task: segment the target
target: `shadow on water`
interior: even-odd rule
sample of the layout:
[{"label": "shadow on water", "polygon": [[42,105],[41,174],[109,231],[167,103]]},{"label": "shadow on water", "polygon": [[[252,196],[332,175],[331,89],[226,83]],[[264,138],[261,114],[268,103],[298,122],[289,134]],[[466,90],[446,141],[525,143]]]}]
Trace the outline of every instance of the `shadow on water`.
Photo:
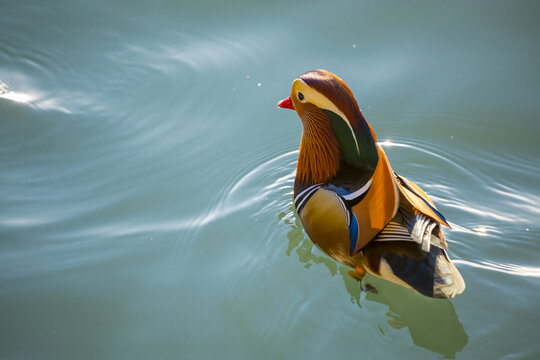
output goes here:
[{"label": "shadow on water", "polygon": [[[287,253],[289,257],[294,249],[299,259],[307,270],[314,265],[321,265],[327,268],[333,276],[339,275],[342,279],[346,290],[351,295],[351,302],[362,308],[362,301],[369,301],[385,305],[389,308],[386,313],[388,326],[396,330],[407,328],[414,344],[421,347],[440,354],[446,358],[455,358],[455,354],[463,349],[468,344],[468,336],[456,313],[454,306],[449,300],[427,298],[410,290],[372,276],[367,275],[361,283],[348,275],[350,268],[337,262],[323,254],[319,255],[313,252],[314,248],[313,242],[304,234],[302,225],[291,205],[288,212],[279,213],[279,219],[291,228],[287,235],[289,242]],[[378,327],[378,331],[385,335],[384,330]]]}]

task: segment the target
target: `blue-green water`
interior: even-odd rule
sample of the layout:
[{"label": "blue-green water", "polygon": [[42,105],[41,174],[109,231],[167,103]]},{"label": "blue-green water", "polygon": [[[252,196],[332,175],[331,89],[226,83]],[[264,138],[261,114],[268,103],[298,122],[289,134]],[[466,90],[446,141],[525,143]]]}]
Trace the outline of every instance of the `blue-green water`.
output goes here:
[{"label": "blue-green water", "polygon": [[[0,359],[301,359],[305,358],[418,359],[540,359],[540,281],[538,219],[540,215],[540,6],[535,2],[348,2],[337,4],[306,2],[54,1],[0,1]],[[276,109],[276,102],[288,95],[295,76],[315,68],[326,68],[346,80],[387,152],[394,169],[425,187],[454,228],[446,232],[451,254],[468,285],[464,294],[451,301],[429,299],[369,276],[363,281],[377,290],[366,291],[346,274],[348,270],[314,248],[295,217],[291,195],[301,124],[294,112]]]}]

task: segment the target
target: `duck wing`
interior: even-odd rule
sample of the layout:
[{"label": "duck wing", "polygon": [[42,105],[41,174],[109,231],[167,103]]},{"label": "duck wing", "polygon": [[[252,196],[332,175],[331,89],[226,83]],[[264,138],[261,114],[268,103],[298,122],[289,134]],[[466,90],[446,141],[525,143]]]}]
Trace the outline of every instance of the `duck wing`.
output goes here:
[{"label": "duck wing", "polygon": [[435,220],[414,208],[406,198],[401,198],[400,207],[394,218],[387,225],[363,250],[365,266],[369,272],[377,276],[395,283],[415,290],[427,296],[439,298],[452,298],[464,291],[465,285],[463,278],[449,257],[447,251],[447,245],[440,227],[440,222]]},{"label": "duck wing", "polygon": [[406,199],[413,207],[421,213],[430,218],[450,228],[451,228],[444,216],[439,212],[433,202],[421,188],[413,182],[398,174],[394,173],[402,198]]}]

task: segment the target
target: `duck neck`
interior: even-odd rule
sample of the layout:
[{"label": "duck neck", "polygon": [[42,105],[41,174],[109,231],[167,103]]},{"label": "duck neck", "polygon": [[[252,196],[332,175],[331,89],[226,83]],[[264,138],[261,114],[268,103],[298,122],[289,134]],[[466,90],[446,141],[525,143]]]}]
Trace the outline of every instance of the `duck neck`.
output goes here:
[{"label": "duck neck", "polygon": [[295,181],[295,194],[310,185],[328,183],[342,177],[358,179],[369,178],[377,166],[378,160],[378,154],[375,136],[367,122],[360,113],[350,126],[341,116],[324,109],[321,113],[311,114],[302,119],[303,130],[297,167],[297,173]]},{"label": "duck neck", "polygon": [[323,110],[330,120],[332,130],[338,142],[342,161],[353,168],[360,170],[366,170],[375,169],[378,161],[378,154],[375,137],[370,126],[364,118],[361,113],[354,114],[349,123],[340,116],[329,110]]},{"label": "duck neck", "polygon": [[309,116],[309,118],[302,119],[303,125],[303,130],[299,152],[296,177],[295,182],[295,194],[302,189],[313,184],[327,183],[333,179],[339,171],[340,167],[340,161],[339,144],[325,116],[321,112],[320,116]]}]

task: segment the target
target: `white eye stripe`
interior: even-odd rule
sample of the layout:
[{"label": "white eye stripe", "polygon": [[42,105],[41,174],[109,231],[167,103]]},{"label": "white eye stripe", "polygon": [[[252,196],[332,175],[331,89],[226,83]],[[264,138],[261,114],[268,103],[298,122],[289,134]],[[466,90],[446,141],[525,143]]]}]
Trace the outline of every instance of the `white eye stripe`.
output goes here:
[{"label": "white eye stripe", "polygon": [[322,94],[308,85],[303,80],[298,78],[293,82],[293,86],[298,89],[298,93],[302,93],[304,97],[304,101],[309,96],[310,102],[318,107],[323,110],[328,110],[333,112],[340,116],[344,120],[348,126],[350,130],[356,145],[357,152],[359,155],[359,147],[357,139],[354,131],[350,122],[343,112],[339,110],[335,104]]}]

